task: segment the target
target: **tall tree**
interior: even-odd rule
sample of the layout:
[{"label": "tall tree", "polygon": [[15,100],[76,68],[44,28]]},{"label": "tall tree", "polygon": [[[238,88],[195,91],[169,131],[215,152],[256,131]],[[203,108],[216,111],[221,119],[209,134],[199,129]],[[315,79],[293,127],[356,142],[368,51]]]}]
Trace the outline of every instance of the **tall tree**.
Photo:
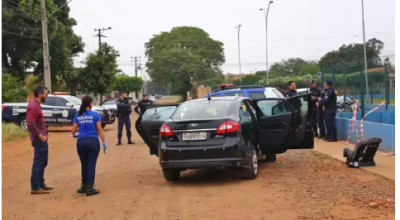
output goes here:
[{"label": "tall tree", "polygon": [[115,91],[124,92],[130,93],[131,92],[140,90],[143,84],[142,78],[134,76],[129,76],[125,74],[119,74],[121,75],[117,75],[116,78],[114,88]]},{"label": "tall tree", "polygon": [[150,77],[156,82],[161,85],[171,85],[172,93],[180,94],[186,101],[186,92],[192,90],[192,82],[197,82],[217,76],[222,73],[220,67],[225,61],[223,49],[223,43],[212,39],[205,31],[199,28],[185,26],[183,27],[175,27],[169,32],[163,32],[154,36],[145,45],[145,54],[148,59],[146,65]]},{"label": "tall tree", "polygon": [[110,92],[113,88],[117,72],[119,72],[117,61],[117,57],[119,57],[119,53],[111,46],[106,43],[102,43],[101,50],[97,50],[96,53],[90,53],[86,59],[86,66],[79,75],[85,80],[81,80],[81,91],[92,93],[96,95],[103,95]]},{"label": "tall tree", "polygon": [[309,62],[304,60],[300,58],[290,58],[277,63],[276,63],[272,65],[269,72],[269,76],[274,77],[294,76],[299,74],[302,66],[308,64]]},{"label": "tall tree", "polygon": [[[338,50],[332,51],[327,53],[320,59],[319,64],[321,68],[333,66],[344,65],[364,65],[364,44],[360,43],[354,43],[356,44],[342,45]],[[384,46],[383,42],[375,38],[372,38],[366,42],[366,46],[367,58],[368,67],[376,67],[382,65],[382,63],[379,55]]]}]

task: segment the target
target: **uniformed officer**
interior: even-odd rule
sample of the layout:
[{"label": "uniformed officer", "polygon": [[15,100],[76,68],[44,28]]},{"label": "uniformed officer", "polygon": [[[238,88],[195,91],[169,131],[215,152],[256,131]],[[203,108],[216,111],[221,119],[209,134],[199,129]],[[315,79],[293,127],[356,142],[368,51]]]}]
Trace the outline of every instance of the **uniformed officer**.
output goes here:
[{"label": "uniformed officer", "polygon": [[117,145],[121,145],[121,141],[122,135],[123,126],[125,125],[127,134],[128,142],[128,144],[134,144],[134,143],[131,139],[131,124],[130,117],[129,117],[132,111],[131,105],[128,100],[127,97],[127,93],[121,93],[120,98],[116,103],[117,105],[118,128],[118,141]]},{"label": "uniformed officer", "polygon": [[[324,139],[326,138],[326,134],[325,119],[324,105],[317,102],[318,112],[317,116],[318,120],[319,136],[320,139]],[[326,97],[326,90],[323,90],[320,97],[323,99],[327,98]]]},{"label": "uniformed officer", "polygon": [[145,104],[146,105],[150,105],[154,104],[153,101],[152,101],[148,99],[148,95],[145,93],[141,96],[143,96],[143,99],[139,101],[134,109],[135,112],[140,115],[143,112]]},{"label": "uniformed officer", "polygon": [[297,95],[296,84],[294,81],[289,81],[288,84],[288,89],[285,93],[284,91],[284,96],[287,98],[289,98],[293,96]]},{"label": "uniformed officer", "polygon": [[314,136],[318,138],[317,121],[318,123],[317,118],[318,112],[317,101],[320,96],[321,98],[322,90],[322,89],[316,86],[316,84],[315,80],[311,80],[310,83],[310,87],[309,91],[311,96],[311,100],[308,103],[308,112],[310,115],[312,119],[312,125],[314,132]]},{"label": "uniformed officer", "polygon": [[325,121],[327,129],[327,136],[326,140],[330,142],[338,141],[337,140],[337,133],[335,119],[337,111],[337,105],[336,107],[337,97],[337,91],[333,88],[333,84],[331,80],[327,80],[324,85],[325,88],[327,92],[327,95],[325,99],[319,98],[319,103],[324,105],[325,111]]}]

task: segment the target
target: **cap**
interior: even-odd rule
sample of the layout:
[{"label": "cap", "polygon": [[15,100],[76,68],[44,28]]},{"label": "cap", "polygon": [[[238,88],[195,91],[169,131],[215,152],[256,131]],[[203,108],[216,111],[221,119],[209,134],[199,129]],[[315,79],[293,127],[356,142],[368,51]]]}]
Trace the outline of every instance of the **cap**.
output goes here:
[{"label": "cap", "polygon": [[310,81],[310,85],[314,84],[315,83],[317,82],[313,79]]},{"label": "cap", "polygon": [[326,84],[329,86],[332,86],[333,84],[334,83],[330,80],[326,80]]}]

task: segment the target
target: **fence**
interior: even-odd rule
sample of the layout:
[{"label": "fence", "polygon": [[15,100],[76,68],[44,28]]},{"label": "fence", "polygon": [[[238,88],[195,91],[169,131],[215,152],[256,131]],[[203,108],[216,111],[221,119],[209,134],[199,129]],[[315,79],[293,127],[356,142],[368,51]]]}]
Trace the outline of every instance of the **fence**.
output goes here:
[{"label": "fence", "polygon": [[328,80],[333,81],[334,88],[337,90],[339,96],[347,97],[351,97],[360,101],[361,115],[363,116],[375,105],[379,104],[383,101],[386,101],[386,105],[383,108],[387,111],[391,111],[391,104],[395,103],[394,85],[392,86],[391,80],[394,82],[394,76],[392,80],[389,74],[389,66],[378,67],[370,69],[366,72],[368,83],[368,89],[367,91],[365,72],[363,69],[363,65],[359,64],[355,65],[322,67],[321,82]]}]

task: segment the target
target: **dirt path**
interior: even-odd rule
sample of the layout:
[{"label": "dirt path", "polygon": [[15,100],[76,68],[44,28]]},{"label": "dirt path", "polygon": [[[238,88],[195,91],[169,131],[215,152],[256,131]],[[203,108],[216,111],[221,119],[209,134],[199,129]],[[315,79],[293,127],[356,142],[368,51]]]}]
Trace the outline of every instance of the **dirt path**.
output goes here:
[{"label": "dirt path", "polygon": [[[29,183],[33,151],[28,140],[20,140],[15,143],[3,144],[3,214],[3,219],[45,220],[50,219],[98,219],[137,220],[158,219],[176,220],[199,219],[227,219],[231,220],[252,219],[272,219],[276,220],[309,219],[394,219],[395,214],[394,209],[395,181],[372,174],[360,169],[348,169],[343,163],[310,150],[293,150],[278,156],[276,163],[263,163],[257,180],[246,181],[239,178],[236,171],[209,170],[185,171],[182,180],[171,184],[164,180],[156,157],[148,155],[148,148],[134,131],[134,141],[138,143],[133,146],[124,145],[120,147],[115,146],[117,130],[115,125],[106,127],[106,136],[109,148],[106,154],[100,153],[97,170],[96,185],[101,191],[100,195],[88,198],[77,194],[76,190],[80,185],[80,166],[74,139],[69,137],[68,128],[63,128],[64,132],[51,132],[49,146],[49,165],[46,171],[46,182],[56,188],[48,195],[30,195]],[[376,208],[368,207],[371,199],[394,200]]]}]

